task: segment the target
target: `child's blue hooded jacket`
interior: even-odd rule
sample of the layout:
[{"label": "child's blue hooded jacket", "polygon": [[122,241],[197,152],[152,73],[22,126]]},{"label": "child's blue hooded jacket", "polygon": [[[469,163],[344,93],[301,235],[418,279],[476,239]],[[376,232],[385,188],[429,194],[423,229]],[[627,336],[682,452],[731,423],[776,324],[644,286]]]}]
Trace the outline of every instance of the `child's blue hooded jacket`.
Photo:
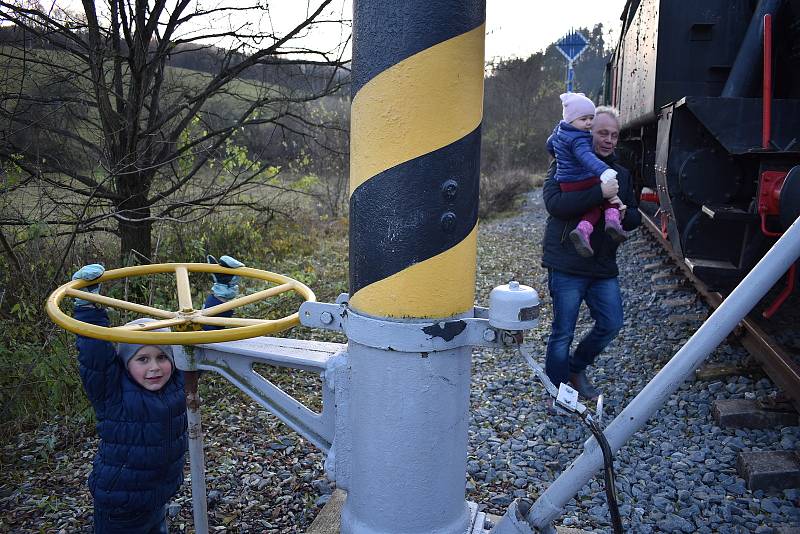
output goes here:
[{"label": "child's blue hooded jacket", "polygon": [[610,167],[596,156],[593,150],[591,133],[581,130],[562,120],[554,129],[547,141],[547,150],[556,158],[557,166],[555,181],[560,182],[575,182],[593,177],[598,177]]},{"label": "child's blue hooded jacket", "polygon": [[[96,507],[124,511],[152,510],[164,506],[175,494],[183,482],[183,471],[187,446],[187,423],[183,373],[175,368],[170,379],[159,391],[148,391],[133,380],[117,355],[111,342],[79,336],[76,341],[79,354],[79,368],[84,387],[97,415],[97,430],[100,442],[89,479],[89,485]],[[110,321],[105,310],[90,305],[75,308],[74,318],[80,321],[107,327]]]}]

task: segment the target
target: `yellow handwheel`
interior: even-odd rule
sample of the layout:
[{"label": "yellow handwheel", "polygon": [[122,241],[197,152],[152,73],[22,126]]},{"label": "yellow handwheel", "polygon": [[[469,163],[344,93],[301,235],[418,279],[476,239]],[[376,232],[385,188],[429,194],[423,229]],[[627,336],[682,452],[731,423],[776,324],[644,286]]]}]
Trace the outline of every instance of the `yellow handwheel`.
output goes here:
[{"label": "yellow handwheel", "polygon": [[[74,280],[57,288],[48,298],[46,308],[48,315],[55,323],[69,331],[88,337],[123,343],[186,345],[238,340],[271,334],[288,329],[300,323],[298,313],[275,320],[215,317],[217,314],[272,297],[288,291],[294,291],[307,301],[316,301],[315,295],[310,288],[298,281],[280,274],[246,267],[233,269],[206,263],[166,263],[123,268],[106,271],[103,276],[94,280]],[[176,277],[179,311],[168,311],[80,290],[94,284],[130,277],[173,272]],[[188,272],[233,274],[240,277],[253,278],[275,283],[279,285],[208,308],[197,310],[193,309]],[[155,318],[157,320],[144,324],[115,327],[103,327],[79,321],[61,311],[59,305],[64,297],[74,297]],[[156,329],[167,327],[189,330],[202,325],[232,327],[219,330],[204,331],[150,332]]]}]

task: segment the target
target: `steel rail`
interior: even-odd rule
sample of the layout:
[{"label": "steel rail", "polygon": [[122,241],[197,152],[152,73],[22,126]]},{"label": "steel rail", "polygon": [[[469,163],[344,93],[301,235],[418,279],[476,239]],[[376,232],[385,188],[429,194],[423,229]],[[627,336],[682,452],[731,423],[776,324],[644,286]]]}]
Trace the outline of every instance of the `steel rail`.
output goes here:
[{"label": "steel rail", "polygon": [[[740,325],[741,329],[740,340],[742,344],[759,363],[772,380],[790,400],[795,409],[800,413],[800,368],[789,354],[757,324],[756,320],[748,317],[741,321]],[[644,225],[667,252],[686,277],[690,281],[697,291],[714,309],[718,308],[725,298],[723,294],[708,289],[705,283],[695,276],[685,262],[675,253],[668,240],[664,238],[659,226],[646,214],[641,210]]]}]

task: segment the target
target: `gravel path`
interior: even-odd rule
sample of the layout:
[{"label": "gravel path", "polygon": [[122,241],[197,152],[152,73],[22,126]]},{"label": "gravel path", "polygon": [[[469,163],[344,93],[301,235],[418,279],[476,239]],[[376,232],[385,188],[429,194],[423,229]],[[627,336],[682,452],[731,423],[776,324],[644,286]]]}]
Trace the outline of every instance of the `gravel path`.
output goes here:
[{"label": "gravel path", "polygon": [[[715,426],[709,414],[713,399],[763,396],[775,391],[771,383],[763,377],[732,377],[716,381],[687,383],[640,433],[615,456],[623,519],[629,532],[778,532],[779,526],[800,526],[800,492],[750,493],[734,470],[738,450],[798,450],[800,427],[766,430],[727,430]],[[210,522],[214,532],[283,533],[304,532],[334,489],[322,472],[323,455],[226,382],[210,374],[201,381],[206,435]],[[515,352],[475,351],[467,498],[500,515],[515,496],[536,497],[579,453],[589,431],[572,417],[547,415],[542,388]],[[57,421],[34,432],[15,437],[0,452],[0,532],[91,532],[91,501],[85,485],[96,443],[92,430],[70,421]],[[635,256],[650,249],[644,240],[635,236],[620,250],[626,319],[624,329],[592,369],[592,376],[607,396],[607,412],[614,416],[647,383],[697,327],[697,323],[668,324],[664,318],[671,313],[694,313],[706,310],[700,302],[669,309],[664,302],[681,295],[652,292],[651,274],[643,268],[656,259],[638,260]],[[535,190],[517,216],[483,223],[479,239],[478,304],[487,305],[490,288],[514,279],[536,288],[544,299],[542,324],[526,337],[542,359],[550,318],[545,274],[539,264],[544,214],[539,190]],[[609,532],[610,524],[600,477],[585,487],[569,505],[560,523],[597,532]],[[319,379],[311,374],[270,373],[270,379],[308,404],[318,403]],[[193,532],[188,482],[169,508],[173,532]],[[712,361],[739,361],[746,353],[740,346],[722,345],[712,357]],[[309,337],[309,331],[300,328],[297,337]],[[584,317],[579,328],[587,328],[589,321]]]}]

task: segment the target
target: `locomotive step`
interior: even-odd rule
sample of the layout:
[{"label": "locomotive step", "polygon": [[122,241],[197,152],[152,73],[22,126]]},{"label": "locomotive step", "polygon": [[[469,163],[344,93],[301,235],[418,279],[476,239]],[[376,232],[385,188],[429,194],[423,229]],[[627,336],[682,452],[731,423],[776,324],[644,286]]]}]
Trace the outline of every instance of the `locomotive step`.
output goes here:
[{"label": "locomotive step", "polygon": [[727,205],[702,205],[702,212],[710,218],[715,220],[726,221],[749,222],[758,222],[759,218],[758,214],[745,211],[735,207]]},{"label": "locomotive step", "polygon": [[694,258],[687,257],[683,260],[693,274],[702,279],[706,278],[710,274],[718,274],[729,273],[738,270],[738,267],[729,261]]}]

